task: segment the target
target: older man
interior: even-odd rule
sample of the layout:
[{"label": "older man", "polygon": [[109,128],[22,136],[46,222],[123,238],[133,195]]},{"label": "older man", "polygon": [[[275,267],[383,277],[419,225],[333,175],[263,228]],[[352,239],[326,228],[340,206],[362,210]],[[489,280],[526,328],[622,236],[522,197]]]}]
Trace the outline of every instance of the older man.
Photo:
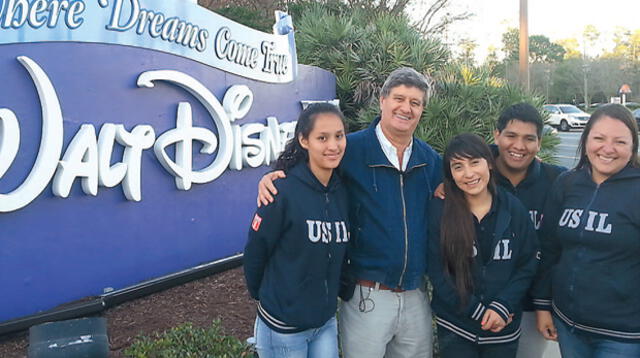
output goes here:
[{"label": "older man", "polygon": [[[351,298],[340,303],[339,330],[343,353],[346,358],[423,358],[432,356],[432,336],[431,313],[424,287],[426,270],[427,212],[428,202],[442,177],[441,158],[429,145],[413,136],[430,95],[430,84],[424,76],[410,68],[399,68],[390,74],[383,85],[380,98],[380,114],[368,128],[348,135],[347,149],[339,170],[347,185],[350,200],[351,244],[346,272],[357,282],[353,291],[347,293]],[[271,181],[283,173],[270,173],[261,180],[259,200],[266,205],[271,199],[269,192],[276,194]]]}]

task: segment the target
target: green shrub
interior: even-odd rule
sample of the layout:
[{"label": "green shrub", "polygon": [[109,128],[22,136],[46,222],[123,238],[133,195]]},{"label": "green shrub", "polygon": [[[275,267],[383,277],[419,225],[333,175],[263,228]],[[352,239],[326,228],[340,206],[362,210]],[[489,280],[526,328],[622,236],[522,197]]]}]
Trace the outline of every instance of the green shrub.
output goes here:
[{"label": "green shrub", "polygon": [[220,322],[216,319],[209,328],[196,328],[190,323],[186,323],[150,337],[143,336],[136,338],[133,344],[124,351],[125,357],[138,358],[231,358],[254,357],[251,349],[244,343],[235,337],[225,336],[222,332]]},{"label": "green shrub", "polygon": [[394,15],[384,12],[367,11],[362,9],[345,7],[335,2],[325,3],[302,3],[293,11],[296,30],[296,43],[299,63],[317,66],[332,72],[336,77],[337,96],[351,129],[358,129],[353,121],[378,98],[380,88],[390,72],[401,66],[410,66],[422,73],[434,73],[445,64],[449,56],[449,51],[439,40],[425,37],[410,25],[408,18],[403,15]]}]

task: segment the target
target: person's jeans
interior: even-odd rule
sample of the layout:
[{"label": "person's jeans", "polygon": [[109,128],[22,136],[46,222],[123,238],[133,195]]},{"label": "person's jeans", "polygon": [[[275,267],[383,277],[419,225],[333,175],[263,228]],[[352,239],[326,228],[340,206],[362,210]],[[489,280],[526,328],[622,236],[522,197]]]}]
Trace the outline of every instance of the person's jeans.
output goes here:
[{"label": "person's jeans", "polygon": [[613,340],[602,336],[591,335],[569,326],[562,320],[554,316],[554,323],[557,330],[561,353],[563,358],[621,358],[640,357],[640,343],[630,343]]},{"label": "person's jeans", "polygon": [[439,349],[440,357],[445,358],[515,358],[518,347],[518,340],[506,343],[480,345],[461,337],[454,333],[439,326],[437,328]]},{"label": "person's jeans", "polygon": [[257,316],[255,325],[256,349],[260,358],[338,358],[337,327],[335,316],[328,320],[322,327],[314,329],[310,329],[297,333],[278,333],[270,328]]},{"label": "person's jeans", "polygon": [[343,358],[432,358],[432,329],[431,310],[426,293],[419,289],[398,293],[387,290],[382,290],[356,285],[355,292],[351,300],[340,302],[339,317],[339,329]]}]

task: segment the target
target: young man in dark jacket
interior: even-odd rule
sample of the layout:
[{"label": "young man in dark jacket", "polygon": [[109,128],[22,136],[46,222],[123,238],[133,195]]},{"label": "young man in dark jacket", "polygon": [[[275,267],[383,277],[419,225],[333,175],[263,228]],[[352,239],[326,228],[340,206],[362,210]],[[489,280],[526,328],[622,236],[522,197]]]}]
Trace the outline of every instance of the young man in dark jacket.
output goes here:
[{"label": "young man in dark jacket", "polygon": [[[565,168],[541,162],[535,158],[540,149],[543,125],[542,119],[536,108],[526,103],[520,103],[508,107],[502,112],[496,124],[494,135],[495,145],[493,147],[497,169],[497,184],[517,197],[529,212],[532,221],[540,239],[540,226],[543,215],[542,211],[548,194],[555,179]],[[523,303],[524,310],[521,326],[522,331],[517,358],[542,358],[546,350],[546,357],[561,357],[556,343],[551,343],[543,338],[536,328],[535,313],[531,298],[529,294]]]}]

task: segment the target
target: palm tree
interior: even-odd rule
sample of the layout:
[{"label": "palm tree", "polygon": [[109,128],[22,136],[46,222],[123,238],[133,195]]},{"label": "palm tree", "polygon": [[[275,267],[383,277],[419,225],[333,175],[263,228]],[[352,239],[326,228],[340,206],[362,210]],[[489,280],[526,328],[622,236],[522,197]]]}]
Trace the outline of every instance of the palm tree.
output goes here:
[{"label": "palm tree", "polygon": [[324,68],[334,73],[337,78],[337,95],[341,102],[341,107],[349,120],[351,129],[358,129],[363,126],[362,117],[368,120],[367,110],[377,102],[381,86],[390,72],[401,66],[410,66],[422,73],[429,74],[434,73],[444,65],[449,57],[449,51],[438,39],[426,38],[409,24],[408,20],[404,15],[381,12],[377,13],[358,8],[345,7],[338,9],[319,4],[309,4],[297,20],[296,44],[298,52],[299,62]]}]

